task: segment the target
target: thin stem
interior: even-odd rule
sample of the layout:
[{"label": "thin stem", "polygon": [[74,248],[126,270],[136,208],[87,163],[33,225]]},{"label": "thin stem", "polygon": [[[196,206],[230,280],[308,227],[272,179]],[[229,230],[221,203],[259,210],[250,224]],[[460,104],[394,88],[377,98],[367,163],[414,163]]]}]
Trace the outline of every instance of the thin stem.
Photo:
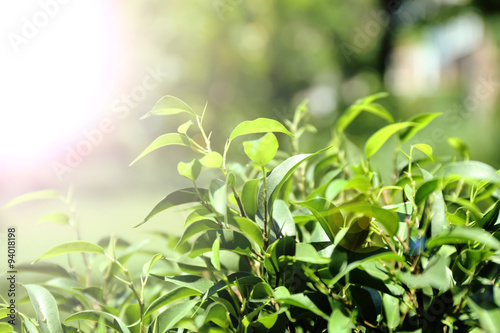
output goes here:
[{"label": "thin stem", "polygon": [[263,236],[264,240],[264,250],[267,250],[268,245],[269,241],[270,229],[270,222],[268,226],[268,213],[267,194],[266,175],[265,168],[262,164],[261,167],[263,178],[264,198],[264,214],[263,218],[264,226],[264,232]]}]

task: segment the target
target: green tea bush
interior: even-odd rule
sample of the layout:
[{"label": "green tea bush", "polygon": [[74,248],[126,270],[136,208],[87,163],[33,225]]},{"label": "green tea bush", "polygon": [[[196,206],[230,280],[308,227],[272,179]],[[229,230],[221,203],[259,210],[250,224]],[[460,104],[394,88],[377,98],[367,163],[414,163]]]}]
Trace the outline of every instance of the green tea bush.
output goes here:
[{"label": "green tea bush", "polygon": [[[376,94],[358,101],[342,114],[332,132],[332,140],[320,150],[312,153],[301,153],[299,143],[304,133],[317,131],[307,120],[308,112],[305,102],[298,106],[292,119],[283,123],[265,118],[242,122],[234,128],[221,152],[211,146],[212,135],[204,127],[205,109],[200,115],[179,99],[169,96],[163,97],[146,116],[169,116],[183,114],[190,119],[178,127],[177,133],[167,133],[156,139],[133,163],[158,148],[170,145],[184,146],[194,151],[197,158],[178,164],[178,173],[191,182],[193,186],[167,194],[136,227],[168,209],[181,208],[187,212],[182,235],[176,238],[168,234],[168,220],[161,233],[168,247],[151,253],[141,243],[133,244],[114,238],[95,244],[81,240],[60,244],[47,251],[38,260],[81,251],[86,269],[83,273],[52,264],[36,263],[23,269],[48,272],[55,278],[39,285],[25,285],[36,314],[36,319],[19,312],[22,332],[29,332],[247,332],[498,332],[500,325],[500,240],[500,175],[493,167],[477,161],[470,161],[467,145],[457,137],[447,140],[462,156],[451,161],[434,155],[431,145],[411,141],[415,135],[440,114],[420,114],[405,122],[395,123],[390,113],[375,101],[386,94]],[[368,112],[390,123],[370,136],[362,151],[343,133],[361,112]],[[395,146],[394,157],[378,168],[372,159],[386,143]],[[131,273],[127,266],[128,260],[137,255],[150,255],[141,272]],[[219,175],[203,188],[196,182],[204,169],[216,169]],[[241,145],[248,159],[240,163],[231,159],[237,145]],[[278,142],[290,139],[292,152],[280,151]],[[51,192],[41,192],[15,201],[55,195]],[[76,228],[71,217],[54,215]],[[92,279],[92,272],[97,270],[103,279]]]}]

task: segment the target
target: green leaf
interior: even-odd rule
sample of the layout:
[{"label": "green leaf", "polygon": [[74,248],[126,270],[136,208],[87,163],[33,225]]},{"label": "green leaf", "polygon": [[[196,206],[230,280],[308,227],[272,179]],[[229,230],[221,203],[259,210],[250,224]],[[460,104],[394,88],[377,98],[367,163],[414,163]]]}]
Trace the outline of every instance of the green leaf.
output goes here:
[{"label": "green leaf", "polygon": [[207,307],[204,323],[206,323],[210,321],[223,328],[228,328],[230,320],[229,319],[228,313],[229,313],[226,307],[221,303],[214,302]]},{"label": "green leaf", "polygon": [[32,304],[36,312],[39,326],[42,333],[63,333],[63,329],[61,325],[57,303],[51,293],[43,287],[38,285],[29,284],[24,286],[28,292]]},{"label": "green leaf", "polygon": [[179,241],[176,246],[177,247],[181,246],[183,244],[189,239],[193,236],[199,233],[207,230],[220,229],[220,226],[215,222],[211,220],[205,219],[206,220],[202,220],[196,221],[188,225],[185,229]]},{"label": "green leaf", "polygon": [[158,253],[154,255],[150,261],[145,264],[144,265],[142,270],[143,272],[146,276],[150,274],[149,273],[154,264],[154,263],[163,258],[163,255],[160,253]]},{"label": "green leaf", "polygon": [[415,202],[417,206],[420,206],[430,194],[440,188],[442,182],[438,179],[435,179],[424,182],[417,190],[415,196]]},{"label": "green leaf", "polygon": [[226,250],[245,255],[250,255],[252,247],[250,241],[242,234],[236,231],[232,230],[225,229],[223,230],[210,230],[205,233],[196,239],[194,243],[191,251],[189,257],[193,258],[198,256],[204,253],[212,250],[212,245],[219,235],[221,240],[220,247],[221,250]]},{"label": "green leaf", "polygon": [[342,313],[340,306],[333,310],[331,314],[328,323],[328,332],[333,333],[333,332],[338,333],[351,333],[355,327],[354,326],[350,318]]},{"label": "green leaf", "polygon": [[219,168],[222,166],[223,160],[222,156],[218,152],[212,151],[200,159],[201,164],[206,167],[209,168]]},{"label": "green leaf", "polygon": [[348,108],[348,110],[341,117],[337,122],[337,132],[342,133],[362,111],[366,111],[378,116],[392,123],[394,120],[391,114],[384,108],[378,104],[364,104],[366,105],[360,104],[362,105],[354,105]]},{"label": "green leaf", "polygon": [[161,308],[177,300],[184,298],[188,298],[188,297],[200,295],[202,292],[191,288],[185,287],[180,287],[169,292],[168,293],[157,298],[151,303],[147,309],[144,314],[144,319],[145,319],[152,315],[156,311]]},{"label": "green leaf", "polygon": [[172,115],[184,112],[196,116],[194,112],[186,103],[179,99],[175,97],[167,95],[167,96],[162,97],[148,113],[144,115],[141,119],[143,119],[152,115]]},{"label": "green leaf", "polygon": [[195,181],[198,177],[200,173],[202,168],[201,163],[197,159],[193,159],[192,161],[188,163],[182,162],[182,161],[178,163],[177,169],[179,174],[184,177],[192,181]]},{"label": "green leaf", "polygon": [[71,277],[71,275],[62,267],[58,265],[50,263],[38,263],[36,264],[21,264],[16,267],[18,271],[23,272],[31,272],[45,274],[62,277]]},{"label": "green leaf", "polygon": [[399,325],[400,319],[400,315],[399,300],[395,297],[388,294],[383,294],[382,297],[384,311],[385,317],[385,321],[389,329],[392,330],[396,329]]},{"label": "green leaf", "polygon": [[257,211],[257,207],[258,187],[260,179],[253,179],[246,182],[243,186],[241,197],[242,202],[246,215],[251,219],[255,219],[255,215]]},{"label": "green leaf", "polygon": [[264,199],[264,190],[261,186],[258,196],[258,207],[263,217],[264,211],[264,200],[267,200],[269,210],[271,210],[274,202],[280,190],[283,185],[293,173],[294,171],[299,165],[312,157],[317,155],[329,149],[329,147],[312,154],[301,154],[290,157],[273,169],[267,177],[266,183],[267,187],[267,197]]},{"label": "green leaf", "polygon": [[493,235],[482,229],[475,228],[459,227],[454,227],[443,231],[437,236],[430,239],[427,244],[428,249],[441,245],[446,244],[457,244],[469,242],[478,242],[482,244],[495,250],[500,250],[500,242]]},{"label": "green leaf", "polygon": [[72,241],[63,243],[51,248],[33,262],[34,263],[40,260],[49,258],[65,254],[74,253],[83,253],[81,252],[87,253],[104,254],[104,250],[96,244],[86,241],[79,240],[77,241]]},{"label": "green leaf", "polygon": [[448,137],[447,140],[448,144],[453,148],[466,160],[468,160],[470,156],[470,149],[468,145],[461,139],[457,137]]},{"label": "green leaf", "polygon": [[317,250],[310,244],[304,243],[297,243],[295,250],[295,255],[293,256],[294,260],[315,264],[321,265],[330,263],[330,259],[322,256],[318,254]]},{"label": "green leaf", "polygon": [[289,208],[285,201],[279,199],[275,201],[272,214],[273,216],[273,223],[275,223],[277,228],[279,228],[277,231],[280,236],[292,236],[292,237],[296,235],[296,230],[295,223]]},{"label": "green leaf", "polygon": [[215,284],[213,282],[203,277],[195,275],[181,275],[179,276],[169,277],[165,277],[164,280],[171,283],[181,287],[189,288],[196,291],[200,293],[204,293]]},{"label": "green leaf", "polygon": [[346,211],[354,213],[361,213],[370,218],[373,217],[383,226],[387,233],[391,236],[397,232],[399,219],[396,213],[377,206],[362,202],[355,202],[338,206],[337,209]]},{"label": "green leaf", "polygon": [[377,99],[386,97],[389,95],[386,93],[378,93],[359,100],[353,105],[349,107],[347,111],[338,119],[337,124],[337,131],[339,134],[343,132],[362,111],[366,111],[385,119],[390,122],[394,122],[392,115],[380,105],[371,102]]},{"label": "green leaf", "polygon": [[180,125],[177,130],[179,134],[186,134],[191,125],[193,125],[193,121],[191,120],[188,121]]},{"label": "green leaf", "polygon": [[134,228],[139,226],[145,223],[154,216],[161,212],[170,208],[176,206],[188,203],[198,202],[201,200],[198,193],[204,198],[208,191],[204,189],[198,189],[198,192],[197,192],[195,188],[186,188],[184,189],[178,190],[167,195],[163,200],[158,203],[142,222],[134,226]]},{"label": "green leaf", "polygon": [[160,136],[151,143],[135,160],[131,162],[129,166],[131,166],[144,156],[157,149],[166,146],[173,145],[177,145],[189,147],[190,146],[190,142],[185,136],[178,133],[169,133]]},{"label": "green leaf", "polygon": [[245,121],[239,124],[232,132],[229,139],[231,141],[240,136],[244,135],[257,133],[278,132],[284,133],[292,137],[294,136],[279,122],[275,120],[266,118],[259,118],[252,121]]},{"label": "green leaf", "polygon": [[500,176],[493,167],[487,164],[477,161],[459,161],[445,166],[438,172],[438,176],[447,179],[457,179],[464,178],[468,180],[481,181],[486,181],[498,184],[500,184]]},{"label": "green leaf", "polygon": [[384,127],[373,134],[367,141],[365,145],[365,153],[368,159],[375,154],[384,144],[390,137],[399,131],[403,129],[415,125],[411,122],[400,122],[402,123],[391,124]]},{"label": "green leaf", "polygon": [[329,317],[314,304],[311,299],[302,293],[293,294],[288,296],[282,295],[284,296],[275,297],[275,301],[283,305],[290,305],[305,309],[315,314],[328,321]]},{"label": "green leaf", "polygon": [[484,330],[484,332],[496,332],[500,326],[500,308],[494,307],[487,309],[482,307],[473,300],[467,296],[467,304],[471,309],[475,313],[479,319],[481,326]]},{"label": "green leaf", "polygon": [[302,202],[292,202],[306,208],[311,211],[331,241],[334,242],[335,236],[340,229],[339,227],[344,225],[344,219],[340,211],[334,211],[333,208],[335,207],[331,202],[327,201],[323,198],[317,198],[309,200]]},{"label": "green leaf", "polygon": [[405,142],[415,135],[418,132],[427,126],[432,120],[438,116],[439,116],[443,113],[425,113],[414,116],[408,121],[415,124],[414,126],[407,129],[407,130],[400,134],[400,138],[401,142]]},{"label": "green leaf", "polygon": [[0,333],[9,333],[14,332],[13,327],[7,323],[1,322],[0,325]]},{"label": "green leaf", "polygon": [[58,192],[54,190],[43,190],[41,191],[31,192],[20,196],[12,200],[4,206],[6,207],[4,208],[10,207],[29,201],[45,199],[50,198],[59,198],[60,196]]},{"label": "green leaf", "polygon": [[159,333],[165,333],[170,329],[175,327],[175,326],[180,320],[189,315],[191,311],[195,306],[199,300],[191,300],[189,301],[180,303],[173,306],[165,310],[164,312],[160,313],[156,320]]},{"label": "green leaf", "polygon": [[38,219],[38,223],[52,222],[61,225],[68,225],[69,223],[69,216],[65,213],[59,212],[55,212],[46,215],[39,220]]},{"label": "green leaf", "polygon": [[264,165],[270,162],[275,156],[278,150],[279,146],[278,141],[273,133],[268,133],[258,139],[250,141],[244,141],[243,144],[244,150],[247,156],[254,162],[260,165]]},{"label": "green leaf", "polygon": [[221,271],[221,267],[219,255],[220,249],[220,236],[218,233],[217,237],[212,246],[212,256],[211,261],[214,267],[219,271]]},{"label": "green leaf", "polygon": [[71,321],[78,320],[85,320],[95,322],[101,322],[102,319],[104,319],[104,323],[106,326],[111,328],[118,332],[123,333],[130,333],[130,331],[124,322],[119,318],[109,313],[101,311],[91,310],[85,310],[73,314],[67,317],[64,321],[64,323]]},{"label": "green leaf", "polygon": [[258,225],[253,221],[247,218],[237,216],[233,218],[235,219],[230,220],[230,224],[235,226],[258,245],[260,248],[264,248],[264,243],[262,231]]},{"label": "green leaf", "polygon": [[418,275],[412,274],[409,272],[402,272],[400,271],[396,274],[399,280],[411,288],[416,288],[420,289],[428,287],[439,289],[442,291],[448,290],[451,286],[451,278],[447,273],[447,269],[449,258],[442,256],[434,256],[429,262],[423,273]]},{"label": "green leaf", "polygon": [[433,150],[431,146],[427,144],[416,144],[411,147],[418,149],[426,155],[433,161]]}]

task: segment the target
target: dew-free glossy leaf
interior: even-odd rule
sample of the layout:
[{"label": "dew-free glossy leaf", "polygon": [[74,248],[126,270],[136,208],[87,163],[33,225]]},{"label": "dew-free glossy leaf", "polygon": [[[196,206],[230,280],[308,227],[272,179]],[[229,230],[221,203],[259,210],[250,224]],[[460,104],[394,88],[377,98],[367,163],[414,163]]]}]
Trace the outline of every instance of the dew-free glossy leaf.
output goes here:
[{"label": "dew-free glossy leaf", "polygon": [[202,220],[196,221],[186,226],[180,240],[179,241],[176,246],[176,247],[180,246],[193,236],[197,234],[207,230],[220,229],[220,226],[215,222],[211,220],[205,219],[206,220]]},{"label": "dew-free glossy leaf", "polygon": [[18,271],[23,272],[31,272],[45,274],[62,277],[67,277],[67,278],[71,277],[67,270],[60,266],[55,264],[49,263],[37,263],[35,264],[21,264],[16,267]]},{"label": "dew-free glossy leaf", "polygon": [[41,218],[37,223],[53,222],[54,223],[61,225],[68,225],[69,223],[69,217],[66,213],[60,212],[53,212],[55,213],[50,213]]},{"label": "dew-free glossy leaf", "polygon": [[158,253],[154,255],[150,261],[145,264],[144,265],[142,270],[145,275],[149,275],[149,273],[154,264],[155,263],[159,260],[163,258],[163,255],[160,253]]},{"label": "dew-free glossy leaf", "polygon": [[148,117],[151,115],[171,115],[185,112],[195,116],[197,115],[194,112],[186,103],[179,99],[173,96],[168,95],[163,97],[162,97],[148,113],[144,115],[141,119]]},{"label": "dew-free glossy leaf", "polygon": [[201,164],[206,167],[209,168],[218,168],[222,166],[223,160],[222,156],[217,152],[213,151],[212,151],[200,159]]},{"label": "dew-free glossy leaf", "polygon": [[198,191],[194,188],[187,188],[179,190],[173,192],[168,195],[153,208],[153,209],[146,217],[143,221],[135,226],[133,227],[137,227],[145,223],[150,219],[157,214],[166,210],[172,207],[188,203],[199,202],[201,199],[198,194],[198,193],[204,198],[207,193],[207,189],[198,189]]},{"label": "dew-free glossy leaf", "polygon": [[470,149],[468,145],[461,139],[457,137],[448,137],[447,140],[448,144],[452,147],[466,160],[468,160],[470,155]]},{"label": "dew-free glossy leaf", "polygon": [[164,280],[168,282],[172,283],[178,286],[192,289],[202,293],[206,292],[206,291],[215,284],[213,282],[203,277],[195,275],[178,275],[180,276],[169,277],[165,277]]},{"label": "dew-free glossy leaf", "polygon": [[153,314],[157,310],[177,300],[184,298],[188,298],[188,297],[200,295],[202,292],[191,288],[185,287],[180,287],[169,292],[168,293],[157,298],[151,303],[147,309],[144,314],[144,318],[147,318]]},{"label": "dew-free glossy leaf", "polygon": [[192,258],[196,257],[204,253],[212,250],[212,245],[215,240],[220,235],[221,242],[220,243],[220,250],[226,250],[231,251],[239,254],[250,255],[252,247],[250,241],[242,234],[236,231],[232,230],[225,229],[223,230],[210,230],[205,233],[196,239],[194,243],[190,254],[188,255]]},{"label": "dew-free glossy leaf", "polygon": [[180,125],[177,130],[179,134],[186,134],[191,125],[193,125],[193,121],[191,120],[188,121]]},{"label": "dew-free glossy leaf", "polygon": [[160,136],[151,143],[135,160],[131,162],[129,166],[133,165],[135,163],[140,159],[151,152],[159,148],[171,145],[190,146],[190,142],[185,136],[178,133],[169,133]]},{"label": "dew-free glossy leaf", "polygon": [[4,206],[6,207],[4,208],[10,207],[29,201],[45,199],[50,198],[56,198],[60,197],[59,193],[57,191],[53,190],[43,190],[41,191],[31,192],[20,196],[12,200]]},{"label": "dew-free glossy leaf", "polygon": [[413,147],[424,153],[426,155],[433,161],[433,150],[431,146],[427,144],[414,144]]},{"label": "dew-free glossy leaf", "polygon": [[337,132],[342,133],[354,120],[361,112],[365,111],[371,113],[380,117],[392,123],[394,120],[391,114],[383,107],[379,104],[376,103],[370,104],[361,103],[363,104],[356,104],[349,107],[347,111],[338,119],[337,124]]},{"label": "dew-free glossy leaf", "polygon": [[252,121],[245,121],[239,124],[232,132],[229,139],[231,141],[240,136],[250,134],[258,133],[277,132],[284,133],[292,137],[294,136],[279,122],[275,120],[266,118],[259,118]]},{"label": "dew-free glossy leaf", "polygon": [[278,140],[274,134],[270,132],[258,139],[249,141],[244,141],[243,144],[245,154],[254,162],[260,165],[264,165],[270,162],[275,156],[278,150],[279,146]]},{"label": "dew-free glossy leaf", "polygon": [[343,219],[342,215],[339,211],[335,211],[331,210],[334,205],[323,198],[317,198],[309,200],[302,202],[294,202],[294,203],[306,208],[311,211],[323,229],[330,240],[334,242],[336,233],[339,231],[339,226],[336,225],[335,222],[336,221],[343,226]]},{"label": "dew-free glossy leaf", "polygon": [[212,246],[212,256],[211,261],[213,265],[217,271],[221,271],[220,256],[220,235],[217,235],[217,237]]},{"label": "dew-free glossy leaf", "polygon": [[428,125],[432,120],[438,116],[439,116],[443,113],[424,113],[415,116],[410,119],[409,122],[411,122],[415,124],[415,125],[409,128],[402,133],[400,134],[400,138],[401,142],[405,142],[415,135],[417,133]]},{"label": "dew-free glossy leaf", "polygon": [[257,244],[260,248],[264,248],[264,242],[263,238],[262,231],[258,225],[253,221],[247,218],[236,216],[233,221],[231,219],[229,223],[237,227],[243,234],[247,236]]},{"label": "dew-free glossy leaf", "polygon": [[464,178],[469,180],[482,181],[486,181],[498,184],[500,184],[500,176],[493,167],[489,165],[482,162],[476,161],[459,161],[445,166],[438,172],[437,176],[447,179]]},{"label": "dew-free glossy leaf", "polygon": [[49,258],[65,254],[74,253],[87,253],[104,254],[104,250],[99,245],[86,241],[80,240],[72,241],[63,243],[55,246],[48,250],[37,259],[32,263],[34,263],[40,260]]},{"label": "dew-free glossy leaf", "polygon": [[157,317],[157,324],[159,333],[166,333],[169,329],[174,328],[177,323],[182,319],[188,315],[198,302],[198,300],[191,300],[189,301],[180,303],[168,308]]},{"label": "dew-free glossy leaf", "polygon": [[228,313],[229,313],[226,307],[221,303],[214,302],[207,307],[206,314],[204,322],[206,323],[210,321],[223,328],[228,328],[229,324],[229,318]]},{"label": "dew-free glossy leaf", "polygon": [[434,179],[424,182],[417,190],[415,196],[415,202],[417,206],[419,206],[424,202],[427,197],[441,186],[441,181],[438,179]]},{"label": "dew-free glossy leaf", "polygon": [[179,174],[184,177],[192,181],[195,181],[198,177],[201,171],[201,164],[199,160],[195,159],[192,160],[192,161],[188,163],[182,162],[182,161],[178,163],[177,169]]},{"label": "dew-free glossy leaf", "polygon": [[56,301],[50,292],[42,286],[32,284],[24,285],[24,286],[28,292],[29,297],[36,312],[39,326],[42,333],[63,333],[63,329],[60,322],[59,313]]},{"label": "dew-free glossy leaf", "polygon": [[470,242],[478,242],[494,250],[500,250],[500,242],[491,234],[484,230],[477,228],[473,228],[461,227],[457,227],[459,226],[442,231],[438,236],[432,238],[428,240],[427,246],[429,249],[439,245],[448,244],[456,244]]},{"label": "dew-free glossy leaf", "polygon": [[251,219],[254,219],[257,211],[257,207],[258,187],[260,179],[253,179],[246,182],[243,186],[241,197],[242,203],[247,216]]},{"label": "dew-free glossy leaf", "polygon": [[384,311],[385,319],[387,325],[390,330],[394,330],[398,327],[400,320],[400,315],[399,302],[398,298],[388,294],[383,293],[382,297],[383,307]]},{"label": "dew-free glossy leaf", "polygon": [[388,125],[379,130],[372,135],[367,141],[365,145],[365,153],[368,159],[369,158],[374,155],[384,144],[390,137],[399,131],[403,129],[415,125],[411,122],[403,122],[401,123],[397,123]]},{"label": "dew-free glossy leaf", "polygon": [[2,322],[0,322],[0,333],[10,333],[14,332],[13,327],[10,325],[6,323]]},{"label": "dew-free glossy leaf", "polygon": [[283,295],[279,297],[275,297],[275,301],[283,305],[290,305],[305,309],[321,317],[325,320],[329,320],[329,317],[314,304],[311,299],[302,293],[298,293],[296,294],[292,294],[288,296]]},{"label": "dew-free glossy leaf", "polygon": [[64,321],[64,323],[71,321],[78,320],[85,320],[100,323],[103,319],[105,325],[113,329],[118,332],[123,333],[130,333],[130,331],[124,322],[119,318],[107,312],[100,311],[94,310],[85,310],[73,314],[67,317]]}]

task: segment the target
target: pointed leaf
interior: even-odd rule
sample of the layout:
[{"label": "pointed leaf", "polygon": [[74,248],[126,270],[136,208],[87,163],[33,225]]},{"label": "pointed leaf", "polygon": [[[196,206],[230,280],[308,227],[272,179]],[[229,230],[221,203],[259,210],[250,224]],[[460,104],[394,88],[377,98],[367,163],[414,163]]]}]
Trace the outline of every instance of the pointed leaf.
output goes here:
[{"label": "pointed leaf", "polygon": [[264,248],[264,243],[262,231],[258,225],[253,221],[247,218],[243,217],[235,216],[234,221],[230,219],[230,224],[236,226],[243,234],[247,236],[257,244],[260,248]]},{"label": "pointed leaf", "polygon": [[151,143],[135,160],[131,162],[129,166],[133,165],[135,163],[140,159],[151,152],[157,149],[165,146],[174,145],[186,146],[189,147],[190,143],[188,139],[184,136],[178,133],[169,133],[160,136]]},{"label": "pointed leaf", "polygon": [[427,144],[415,144],[417,145],[413,145],[413,147],[419,150],[429,157],[431,160],[432,162],[433,160],[433,150],[431,146]]},{"label": "pointed leaf", "polygon": [[69,223],[69,217],[66,213],[58,212],[54,212],[56,213],[51,213],[46,215],[40,219],[37,223],[53,222],[54,223],[61,225],[68,225]]},{"label": "pointed leaf", "polygon": [[392,124],[384,127],[373,134],[367,141],[365,145],[365,153],[368,159],[375,154],[384,144],[390,137],[399,131],[403,129],[415,125],[411,122],[403,122],[401,123]]},{"label": "pointed leaf", "polygon": [[209,230],[220,229],[220,225],[215,222],[211,220],[205,219],[203,220],[196,221],[186,226],[186,227],[179,241],[176,246],[177,247],[181,246],[183,244],[189,239],[193,236],[204,231]]},{"label": "pointed leaf", "polygon": [[455,227],[443,231],[437,236],[430,239],[427,244],[428,249],[441,245],[446,244],[457,244],[469,242],[478,242],[482,244],[495,250],[500,250],[500,241],[496,239],[493,235],[482,229],[475,228],[459,227]]},{"label": "pointed leaf", "polygon": [[181,275],[179,276],[169,277],[165,277],[164,280],[168,282],[172,283],[178,286],[192,289],[197,291],[200,293],[204,293],[215,284],[213,282],[203,277],[194,275]]},{"label": "pointed leaf", "polygon": [[445,166],[438,172],[438,176],[448,179],[459,178],[457,179],[464,178],[469,180],[482,181],[486,181],[498,184],[500,184],[500,176],[494,168],[487,164],[477,161],[459,161]]},{"label": "pointed leaf", "polygon": [[196,159],[193,159],[192,161],[188,163],[182,162],[182,161],[178,163],[177,169],[179,174],[184,177],[192,181],[195,181],[198,177],[201,171],[202,166],[201,165],[200,161]]},{"label": "pointed leaf", "polygon": [[240,136],[244,135],[257,133],[278,132],[284,133],[292,137],[294,136],[279,122],[275,120],[266,118],[259,118],[252,121],[245,121],[239,124],[232,132],[229,139],[231,141]]},{"label": "pointed leaf", "polygon": [[401,142],[405,142],[415,135],[418,132],[427,126],[432,120],[438,116],[439,116],[443,113],[423,113],[425,114],[420,114],[413,117],[408,121],[411,122],[415,124],[414,126],[409,128],[402,133],[400,134],[400,138]]},{"label": "pointed leaf", "polygon": [[193,125],[193,121],[191,120],[188,121],[180,125],[177,130],[179,134],[186,134],[191,125]]},{"label": "pointed leaf", "polygon": [[468,160],[470,156],[470,150],[467,144],[461,139],[457,137],[449,137],[447,140],[448,144],[452,147],[466,160]]},{"label": "pointed leaf", "polygon": [[119,318],[107,312],[92,310],[85,310],[73,314],[67,317],[64,321],[64,323],[71,321],[78,320],[85,320],[99,323],[102,320],[104,320],[104,324],[118,332],[123,333],[130,333],[130,331],[124,322]]},{"label": "pointed leaf", "polygon": [[200,295],[202,292],[191,288],[185,287],[180,287],[169,292],[168,293],[157,298],[151,303],[147,309],[144,314],[144,320],[150,316],[157,310],[177,300],[184,298],[188,298],[188,297]]},{"label": "pointed leaf", "polygon": [[143,272],[146,276],[150,274],[149,273],[154,264],[154,263],[163,258],[163,255],[160,253],[158,253],[154,255],[151,260],[144,265],[142,270]]},{"label": "pointed leaf", "polygon": [[167,309],[158,316],[156,320],[159,333],[165,333],[170,329],[175,327],[175,326],[180,320],[189,315],[191,311],[195,306],[199,300],[190,300],[192,301],[183,302],[175,305]]},{"label": "pointed leaf", "polygon": [[63,329],[61,325],[57,303],[51,293],[43,287],[38,285],[29,284],[24,286],[27,290],[32,304],[36,312],[39,326],[42,333],[63,333]]},{"label": "pointed leaf", "polygon": [[34,263],[40,260],[49,258],[65,254],[74,253],[87,253],[104,254],[104,250],[96,244],[86,241],[78,240],[80,241],[72,241],[63,243],[56,246],[48,250],[41,256],[32,263]]},{"label": "pointed leaf", "polygon": [[151,111],[144,115],[141,119],[148,117],[151,115],[171,115],[180,113],[184,112],[196,116],[194,112],[186,103],[179,99],[175,97],[167,95],[161,98],[152,109]]},{"label": "pointed leaf", "polygon": [[189,257],[193,258],[212,250],[212,246],[219,234],[221,239],[220,248],[222,250],[226,250],[245,255],[250,255],[252,247],[250,241],[242,234],[236,231],[232,230],[225,229],[223,230],[210,230],[205,233],[198,238],[194,243]]},{"label": "pointed leaf", "polygon": [[[146,217],[143,221],[135,226],[133,227],[137,227],[145,223],[154,216],[161,212],[170,208],[176,206],[189,203],[198,202],[201,200],[195,188],[186,188],[184,189],[178,190],[169,194],[153,208],[153,209]],[[198,189],[199,193],[203,198],[208,193],[206,189]]]},{"label": "pointed leaf", "polygon": [[217,235],[217,237],[212,246],[212,256],[211,261],[214,267],[219,271],[221,271],[220,256],[219,254],[220,250],[220,235]]},{"label": "pointed leaf", "polygon": [[5,208],[14,206],[28,201],[45,199],[50,198],[58,198],[60,197],[58,192],[54,190],[41,190],[43,191],[38,191],[25,194],[18,197],[12,200],[8,203],[5,206]]}]

